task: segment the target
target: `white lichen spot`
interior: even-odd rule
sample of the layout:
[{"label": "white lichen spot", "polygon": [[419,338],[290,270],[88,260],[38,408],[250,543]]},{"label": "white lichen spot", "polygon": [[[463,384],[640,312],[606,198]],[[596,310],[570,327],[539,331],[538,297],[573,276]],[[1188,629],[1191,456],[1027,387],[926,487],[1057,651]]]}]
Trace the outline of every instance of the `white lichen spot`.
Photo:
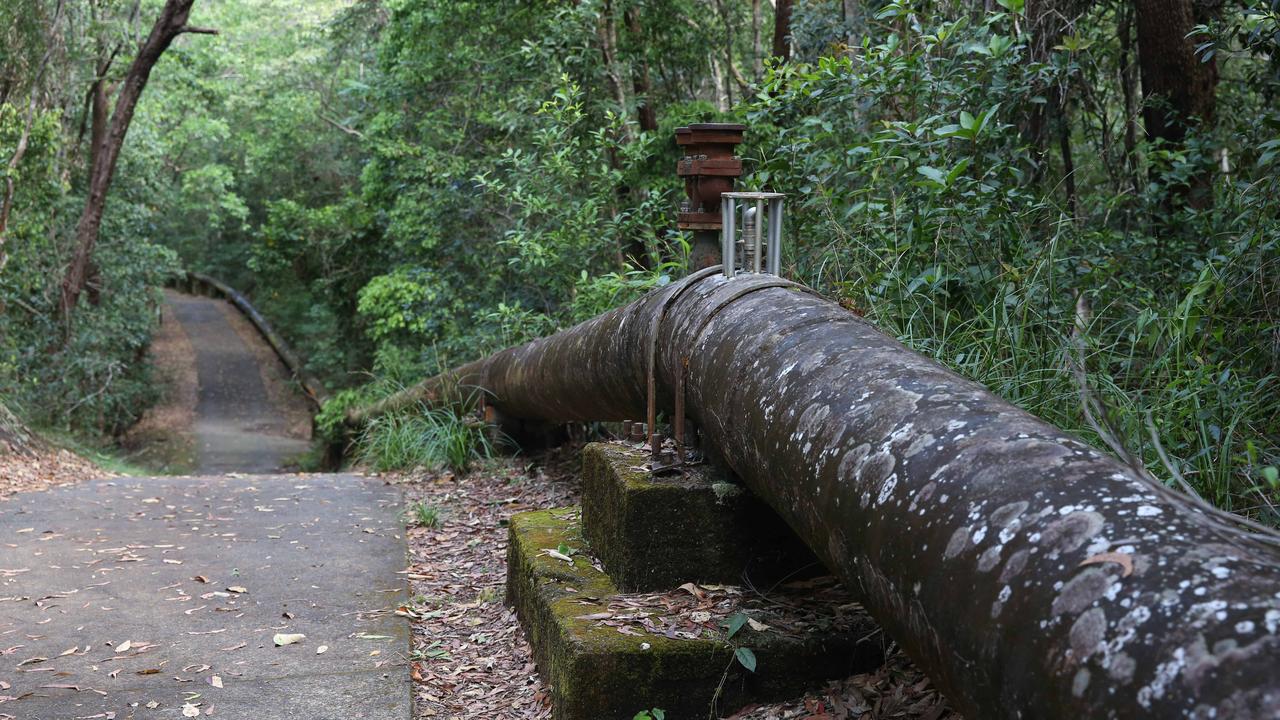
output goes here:
[{"label": "white lichen spot", "polygon": [[1162,509],[1149,505],[1143,505],[1137,508],[1137,516],[1142,517],[1150,517],[1162,514]]},{"label": "white lichen spot", "polygon": [[1280,610],[1271,609],[1266,612],[1264,618],[1264,623],[1268,633],[1275,635],[1280,628]]},{"label": "white lichen spot", "polygon": [[987,532],[987,527],[984,525],[976,530],[973,534],[971,540],[973,544],[980,544],[985,537]]},{"label": "white lichen spot", "polygon": [[1254,622],[1245,620],[1235,623],[1235,631],[1240,634],[1250,634],[1255,631],[1256,627]]},{"label": "white lichen spot", "polygon": [[877,504],[882,505],[890,498],[898,482],[898,477],[896,473],[890,473],[881,486],[877,499]]}]

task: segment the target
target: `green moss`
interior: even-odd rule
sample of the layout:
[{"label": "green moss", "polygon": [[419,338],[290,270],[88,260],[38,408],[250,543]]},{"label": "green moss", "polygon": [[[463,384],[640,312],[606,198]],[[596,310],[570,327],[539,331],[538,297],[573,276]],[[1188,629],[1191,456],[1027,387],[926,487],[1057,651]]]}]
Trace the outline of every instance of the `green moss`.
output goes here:
[{"label": "green moss", "polygon": [[749,565],[754,577],[766,581],[816,563],[812,555],[769,508],[721,472],[707,466],[691,467],[686,473],[653,477],[643,468],[648,459],[645,453],[620,444],[592,443],[583,449],[583,530],[592,550],[622,589],[638,591],[671,588],[688,581],[719,584],[738,582]]},{"label": "green moss", "polygon": [[544,552],[564,545],[584,547],[577,513],[570,508],[518,514],[511,519],[507,594],[529,637],[540,672],[552,687],[556,720],[630,720],[640,707],[664,707],[672,718],[703,717],[728,667],[723,708],[736,707],[752,699],[795,695],[821,679],[848,675],[856,642],[867,630],[836,637],[820,632],[801,639],[766,631],[760,634],[744,629],[737,641],[753,648],[760,662],[755,675],[730,662],[733,647],[722,638],[677,639],[637,630],[635,635],[621,633],[615,628],[585,617],[604,612],[619,591],[609,576],[594,567],[589,556],[575,555],[570,563]]}]

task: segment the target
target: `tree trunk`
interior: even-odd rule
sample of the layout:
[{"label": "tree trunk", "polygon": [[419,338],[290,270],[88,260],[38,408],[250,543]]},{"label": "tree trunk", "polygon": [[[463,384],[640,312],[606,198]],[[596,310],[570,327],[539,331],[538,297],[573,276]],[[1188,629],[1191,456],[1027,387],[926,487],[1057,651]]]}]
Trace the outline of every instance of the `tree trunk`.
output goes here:
[{"label": "tree trunk", "polygon": [[[1209,126],[1214,118],[1218,75],[1215,58],[1204,62],[1195,53],[1196,39],[1187,36],[1198,22],[1192,0],[1135,0],[1139,63],[1144,98],[1143,119],[1148,139],[1182,144],[1191,125]],[[1210,183],[1213,166],[1207,165],[1193,180],[1186,199],[1193,207],[1206,207],[1212,200]]]},{"label": "tree trunk", "polygon": [[50,39],[31,82],[30,96],[20,135],[13,154],[7,164],[4,186],[0,194],[0,271],[3,271],[8,261],[6,245],[8,238],[7,233],[16,191],[14,176],[27,151],[41,92],[43,75],[53,51],[54,41],[63,8],[63,1],[59,0],[49,26]]},{"label": "tree trunk", "polygon": [[645,46],[643,31],[638,7],[632,6],[627,9],[625,15],[628,31],[637,47],[641,48],[639,55],[638,72],[633,71],[633,84],[637,107],[637,117],[641,130],[648,132],[656,131],[658,127],[656,109],[653,105],[651,94],[652,86],[650,66],[643,50]]},{"label": "tree trunk", "polygon": [[1137,124],[1136,91],[1137,81],[1135,76],[1132,50],[1133,40],[1133,8],[1126,3],[1120,8],[1117,32],[1120,46],[1119,81],[1122,90],[1124,114],[1124,140],[1125,166],[1131,189],[1135,194],[1139,192],[1142,184],[1137,163],[1136,146]]},{"label": "tree trunk", "polygon": [[69,326],[79,298],[87,282],[108,193],[123,144],[139,99],[148,81],[152,69],[176,37],[184,33],[215,34],[213,30],[188,26],[187,22],[194,0],[167,0],[148,36],[141,46],[126,75],[109,124],[101,141],[92,151],[97,154],[90,173],[88,197],[76,228],[74,253],[61,285],[61,310],[64,321]]},{"label": "tree trunk", "polygon": [[606,0],[602,9],[597,27],[597,35],[600,42],[602,58],[614,100],[619,106],[619,115],[623,121],[623,132],[624,142],[629,142],[634,138],[631,126],[628,120],[630,103],[627,96],[627,88],[624,82],[624,75],[618,55],[618,45],[615,12],[611,0]]},{"label": "tree trunk", "polygon": [[758,82],[763,75],[762,21],[762,0],[752,0],[752,61],[753,79]]},{"label": "tree trunk", "polygon": [[898,343],[839,306],[775,276],[744,276],[730,280],[716,273],[688,278],[568,330],[460,367],[380,405],[480,396],[507,417],[556,421],[625,420],[645,417],[649,387],[655,387],[660,410],[672,413],[678,387],[685,392],[684,407],[710,448],[788,523],[946,694],[951,704],[968,718],[1062,720],[1085,718],[1275,718],[1280,712],[1280,539],[1244,532],[1224,513],[1203,507]]},{"label": "tree trunk", "polygon": [[846,38],[846,46],[852,48],[858,44],[857,32],[861,23],[861,13],[860,0],[843,0],[842,5],[842,18],[846,28],[847,33]]},{"label": "tree trunk", "polygon": [[792,0],[776,0],[775,11],[775,22],[773,40],[773,55],[785,62],[790,59],[792,46],[790,25],[792,6]]}]

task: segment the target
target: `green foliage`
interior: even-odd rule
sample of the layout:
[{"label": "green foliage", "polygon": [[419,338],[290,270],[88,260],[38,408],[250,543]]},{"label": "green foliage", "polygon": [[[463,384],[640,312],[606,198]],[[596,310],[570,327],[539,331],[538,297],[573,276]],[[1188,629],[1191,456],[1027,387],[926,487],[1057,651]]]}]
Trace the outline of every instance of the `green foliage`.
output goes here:
[{"label": "green foliage", "polygon": [[[153,391],[140,357],[155,321],[156,287],[178,263],[220,276],[245,290],[338,393],[317,418],[325,437],[338,438],[344,412],[450,365],[584,320],[684,274],[689,239],[672,229],[681,191],[671,130],[690,121],[747,121],[745,187],[788,192],[784,274],[808,283],[906,342],[1054,423],[1099,442],[1110,433],[1160,477],[1178,472],[1211,501],[1276,522],[1280,354],[1280,216],[1280,21],[1273,1],[1230,6],[1193,33],[1201,58],[1220,64],[1217,123],[1199,123],[1183,143],[1149,142],[1143,137],[1134,45],[1116,31],[1132,25],[1132,9],[1124,3],[1094,3],[1052,38],[1031,37],[1038,23],[1021,0],[997,0],[992,12],[936,2],[795,3],[791,62],[756,61],[750,3],[655,0],[507,3],[476,0],[199,2],[193,22],[221,28],[219,38],[180,39],[157,67],[130,134],[99,249],[103,294],[65,346],[55,346],[54,288],[81,199],[85,160],[74,133],[97,46],[131,36],[123,9],[111,4],[91,23],[69,3],[84,37],[66,35],[67,58],[32,125],[30,149],[14,175],[20,189],[9,233],[10,264],[0,276],[1,394],[49,422],[109,432],[128,423]],[[476,424],[418,409],[386,419],[360,440],[371,465],[459,466],[488,451]],[[46,49],[50,2],[24,0],[0,13],[7,26],[0,63],[0,161],[16,146],[33,68]],[[1210,167],[1212,203],[1196,207],[1171,201],[1201,182]],[[1090,394],[1108,408],[1097,428],[1081,412],[1081,375]],[[760,37],[766,46],[772,19],[766,2]],[[640,124],[642,106],[655,110],[657,127]]]},{"label": "green foliage", "polygon": [[440,510],[437,506],[428,505],[420,500],[410,505],[405,514],[408,520],[420,527],[431,528],[438,527],[440,520]]},{"label": "green foliage", "polygon": [[632,720],[665,720],[666,716],[664,710],[656,708],[648,710],[643,710],[637,713]]},{"label": "green foliage", "polygon": [[432,470],[448,469],[457,472],[465,471],[473,462],[492,456],[493,448],[484,425],[448,410],[419,405],[415,408],[388,413],[370,421],[362,431],[357,443],[357,456],[361,462],[378,471],[421,468]]}]

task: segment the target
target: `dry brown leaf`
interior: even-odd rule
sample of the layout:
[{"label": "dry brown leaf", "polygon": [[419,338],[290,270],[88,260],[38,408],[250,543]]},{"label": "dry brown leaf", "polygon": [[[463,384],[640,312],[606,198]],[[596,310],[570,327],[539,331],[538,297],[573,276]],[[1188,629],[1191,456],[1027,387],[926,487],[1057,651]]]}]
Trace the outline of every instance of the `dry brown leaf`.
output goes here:
[{"label": "dry brown leaf", "polygon": [[1079,563],[1080,567],[1093,564],[1114,563],[1120,565],[1122,569],[1122,577],[1127,577],[1133,573],[1134,568],[1132,556],[1122,552],[1113,551],[1096,554]]}]

